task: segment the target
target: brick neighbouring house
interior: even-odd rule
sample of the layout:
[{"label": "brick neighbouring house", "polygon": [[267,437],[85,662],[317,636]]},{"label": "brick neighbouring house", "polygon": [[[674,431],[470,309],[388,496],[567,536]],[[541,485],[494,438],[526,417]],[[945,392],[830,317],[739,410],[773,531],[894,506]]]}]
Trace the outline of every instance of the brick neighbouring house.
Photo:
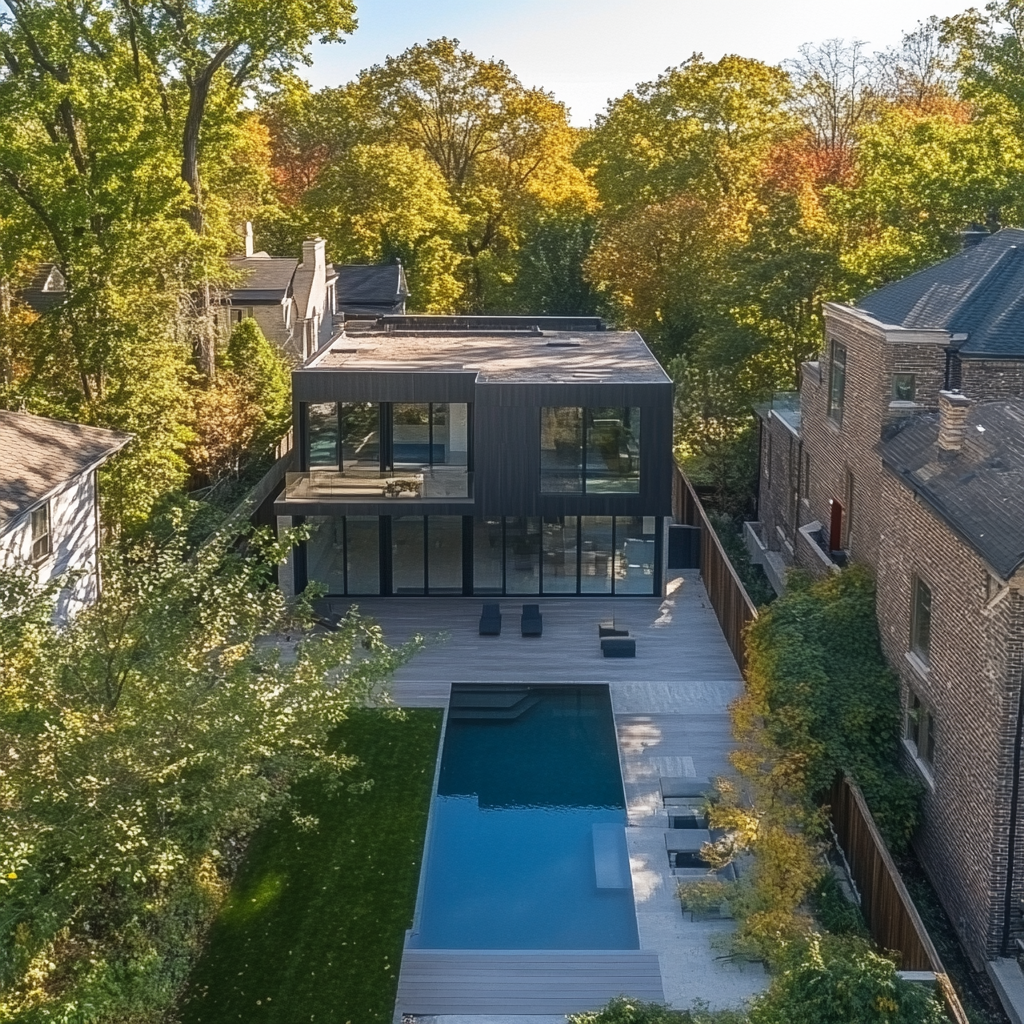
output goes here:
[{"label": "brick neighbouring house", "polygon": [[758,410],[761,426],[759,523],[747,524],[747,544],[779,589],[793,564],[820,576],[851,560],[868,566],[877,578],[879,624],[886,658],[901,679],[907,766],[926,783],[924,822],[914,846],[975,966],[1020,952],[1015,940],[1024,937],[1024,809],[1021,805],[1021,748],[1024,731],[1024,266],[1024,231],[1009,228],[953,257],[868,295],[855,306],[825,305],[825,348],[818,360],[804,364],[800,394],[782,395]]}]

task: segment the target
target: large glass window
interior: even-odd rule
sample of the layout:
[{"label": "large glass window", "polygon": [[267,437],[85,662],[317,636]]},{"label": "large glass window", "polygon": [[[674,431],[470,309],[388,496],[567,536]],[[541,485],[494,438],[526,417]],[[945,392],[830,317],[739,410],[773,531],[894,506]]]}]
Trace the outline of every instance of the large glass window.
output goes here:
[{"label": "large glass window", "polygon": [[31,512],[30,521],[32,561],[37,564],[49,556],[52,550],[52,542],[50,512],[50,502],[46,501]]},{"label": "large glass window", "polygon": [[909,696],[905,729],[905,736],[915,747],[918,758],[925,762],[930,766],[934,764],[935,750],[935,718],[929,709],[912,690]]},{"label": "large glass window", "polygon": [[930,656],[930,644],[932,601],[930,588],[919,578],[915,578],[913,585],[913,599],[911,621],[911,649],[923,663],[928,664]]},{"label": "large glass window", "polygon": [[347,577],[347,593],[351,595],[375,595],[380,593],[380,583],[379,518],[371,516],[346,516],[345,521],[346,563]]},{"label": "large glass window", "polygon": [[640,408],[611,408],[586,409],[586,490],[591,493],[637,493],[639,488],[640,422]]},{"label": "large glass window", "polygon": [[468,466],[468,406],[464,403],[432,403],[431,408],[431,425],[432,465]]},{"label": "large glass window", "polygon": [[462,516],[430,516],[427,520],[427,538],[428,546],[427,559],[429,579],[428,585],[430,594],[462,594]]},{"label": "large glass window", "polygon": [[307,574],[309,580],[325,586],[329,594],[342,594],[346,593],[345,582],[345,566],[344,521],[342,517],[310,517],[307,521],[315,528],[306,546]]},{"label": "large glass window", "polygon": [[581,409],[573,407],[551,407],[541,409],[541,491],[545,493],[581,493],[583,489],[583,418]]},{"label": "large glass window", "polygon": [[616,517],[615,524],[616,553],[615,558],[615,594],[653,594],[656,542],[656,517]]},{"label": "large glass window", "polygon": [[548,493],[634,493],[639,492],[640,410],[636,407],[602,407],[585,409],[570,407],[550,407],[541,409],[541,492]]},{"label": "large glass window", "polygon": [[393,462],[395,466],[425,465],[431,463],[430,426],[430,405],[426,403],[395,403],[392,407],[392,446]]},{"label": "large glass window", "polygon": [[392,593],[398,595],[423,594],[425,578],[424,565],[424,517],[418,516],[392,517],[391,523],[392,539]]},{"label": "large glass window", "polygon": [[839,426],[842,422],[845,396],[845,386],[847,351],[845,346],[833,340],[831,346],[830,372],[828,402],[828,416]]},{"label": "large glass window", "polygon": [[309,451],[309,466],[314,467],[338,467],[338,418],[336,403],[309,403],[307,407],[307,424]]},{"label": "large glass window", "polygon": [[379,418],[379,405],[375,403],[346,403],[341,405],[342,455],[343,470],[359,470],[374,471],[379,469],[380,445]]},{"label": "large glass window", "polygon": [[505,558],[506,594],[531,595],[539,593],[540,585],[540,517],[507,517],[505,521]]},{"label": "large glass window", "polygon": [[503,593],[503,526],[501,518],[474,519],[474,561],[473,565],[474,581],[474,593],[481,595],[494,595]]},{"label": "large glass window", "polygon": [[573,516],[546,518],[543,524],[543,588],[545,593],[568,593],[575,594],[577,590],[577,517]]},{"label": "large glass window", "polygon": [[585,594],[598,593],[611,593],[612,587],[613,555],[613,518],[608,516],[581,516],[580,592]]}]

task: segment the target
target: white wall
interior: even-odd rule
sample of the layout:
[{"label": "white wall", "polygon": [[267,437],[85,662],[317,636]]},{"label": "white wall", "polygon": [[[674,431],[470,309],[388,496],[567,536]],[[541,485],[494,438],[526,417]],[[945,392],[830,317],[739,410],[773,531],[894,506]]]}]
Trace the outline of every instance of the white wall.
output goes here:
[{"label": "white wall", "polygon": [[[96,475],[93,470],[74,478],[50,498],[50,521],[51,553],[36,567],[40,583],[46,583],[68,571],[81,570],[83,575],[71,585],[60,592],[55,610],[55,621],[65,622],[98,597],[99,587],[96,506]],[[31,525],[31,511],[16,520],[0,527],[0,565],[9,566],[18,562],[30,563],[32,546]]]}]

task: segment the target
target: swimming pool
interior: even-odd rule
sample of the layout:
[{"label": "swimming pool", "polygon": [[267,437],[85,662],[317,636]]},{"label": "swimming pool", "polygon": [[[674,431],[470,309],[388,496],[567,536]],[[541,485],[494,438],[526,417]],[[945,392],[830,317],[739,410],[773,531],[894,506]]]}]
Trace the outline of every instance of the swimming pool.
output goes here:
[{"label": "swimming pool", "polygon": [[417,926],[408,941],[411,947],[429,949],[638,949],[639,945],[624,833],[626,817],[609,691],[606,686],[490,686],[453,685],[437,790],[432,808],[431,834],[423,870]]}]

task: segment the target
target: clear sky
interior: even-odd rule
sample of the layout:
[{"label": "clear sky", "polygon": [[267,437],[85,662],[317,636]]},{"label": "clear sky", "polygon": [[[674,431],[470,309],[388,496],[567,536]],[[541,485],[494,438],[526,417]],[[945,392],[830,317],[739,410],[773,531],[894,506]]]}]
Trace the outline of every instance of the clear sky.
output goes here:
[{"label": "clear sky", "polygon": [[775,63],[794,55],[800,44],[836,37],[862,40],[879,50],[898,42],[903,32],[933,13],[942,17],[983,3],[973,0],[820,0],[570,0],[357,0],[359,29],[343,44],[313,46],[314,66],[302,72],[315,87],[344,84],[364,69],[419,42],[445,35],[456,38],[479,57],[503,59],[526,86],[544,86],[569,106],[573,123],[584,126],[604,107],[607,100],[679,63],[696,50],[713,60],[731,52]]}]

